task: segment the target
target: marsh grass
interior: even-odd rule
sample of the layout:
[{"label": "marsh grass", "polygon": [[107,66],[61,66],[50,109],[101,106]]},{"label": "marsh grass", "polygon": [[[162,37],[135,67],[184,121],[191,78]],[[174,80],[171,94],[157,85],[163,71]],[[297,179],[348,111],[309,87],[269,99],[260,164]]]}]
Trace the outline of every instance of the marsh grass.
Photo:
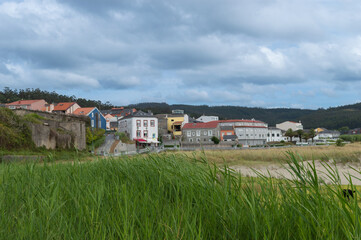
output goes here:
[{"label": "marsh grass", "polygon": [[115,159],[99,159],[99,161],[68,164],[0,164],[0,239],[361,239],[361,224],[358,190],[350,183],[349,188],[356,190],[356,197],[349,200],[343,197],[338,172],[329,167],[329,176],[333,184],[325,185],[319,179],[313,163],[302,163],[297,155],[289,153],[288,163],[294,176],[292,180],[276,180],[260,174],[258,178],[242,178],[228,167],[209,164],[205,156],[196,158],[179,155],[154,155]]}]

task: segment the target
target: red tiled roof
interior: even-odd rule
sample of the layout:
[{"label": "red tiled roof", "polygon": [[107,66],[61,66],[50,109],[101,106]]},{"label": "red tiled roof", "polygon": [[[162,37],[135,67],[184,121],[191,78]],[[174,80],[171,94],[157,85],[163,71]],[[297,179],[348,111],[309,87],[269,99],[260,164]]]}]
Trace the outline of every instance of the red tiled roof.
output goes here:
[{"label": "red tiled roof", "polygon": [[55,106],[53,111],[65,111],[75,104],[75,102],[62,102],[64,103],[59,103]]},{"label": "red tiled roof", "polygon": [[218,125],[218,121],[210,121],[212,122],[200,123],[186,123],[183,127],[183,129],[188,129],[205,128],[216,128]]},{"label": "red tiled roof", "polygon": [[262,126],[233,126],[236,128],[266,128],[268,127]]},{"label": "red tiled roof", "polygon": [[44,101],[42,100],[18,100],[20,101],[16,101],[11,103],[5,104],[8,105],[29,105],[39,101]]},{"label": "red tiled roof", "polygon": [[264,123],[261,121],[255,120],[241,119],[243,120],[235,119],[233,120],[219,120],[218,122],[222,123],[233,122],[243,122],[258,123]]},{"label": "red tiled roof", "polygon": [[91,107],[87,108],[79,108],[75,110],[73,114],[78,115],[88,115],[94,108],[95,107]]}]

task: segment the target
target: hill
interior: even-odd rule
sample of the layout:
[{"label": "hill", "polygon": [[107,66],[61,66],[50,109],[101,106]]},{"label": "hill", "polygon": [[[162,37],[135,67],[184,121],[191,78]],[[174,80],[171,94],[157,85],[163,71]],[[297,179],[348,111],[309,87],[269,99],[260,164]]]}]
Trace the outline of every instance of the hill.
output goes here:
[{"label": "hill", "polygon": [[[275,124],[288,120],[293,121],[302,121],[304,128],[309,128],[324,127],[330,129],[338,129],[345,126],[352,128],[356,128],[361,127],[361,103],[316,110],[287,108],[261,108],[234,106],[219,106],[197,105],[192,105],[159,103],[150,102],[144,103],[134,104],[127,106],[145,111],[150,110],[155,114],[162,113],[170,113],[175,109],[182,109],[192,117],[198,117],[202,115],[215,115],[220,117],[220,119],[249,119],[253,118],[266,122],[271,126],[275,126]],[[94,107],[104,110],[114,107],[110,102],[104,103],[98,100],[90,100],[73,96],[62,95],[54,92],[43,91],[39,89],[26,89],[14,90],[7,88],[0,92],[0,103],[7,103],[23,99],[45,99],[48,103],[59,102],[64,102],[75,101],[82,107]]]},{"label": "hill", "polygon": [[215,115],[220,117],[220,119],[249,119],[254,118],[266,122],[271,126],[275,126],[275,124],[288,120],[293,121],[302,121],[304,128],[309,128],[324,127],[330,129],[338,129],[345,126],[352,128],[361,127],[361,103],[336,107],[325,109],[312,110],[308,109],[278,108],[267,109],[265,108],[254,108],[234,106],[219,106],[197,105],[185,105],[179,104],[169,105],[166,103],[141,103],[129,105],[132,107],[146,111],[146,110],[150,110],[154,113],[171,113],[171,110],[178,109],[183,109],[188,114],[193,117],[198,117],[202,115]]}]

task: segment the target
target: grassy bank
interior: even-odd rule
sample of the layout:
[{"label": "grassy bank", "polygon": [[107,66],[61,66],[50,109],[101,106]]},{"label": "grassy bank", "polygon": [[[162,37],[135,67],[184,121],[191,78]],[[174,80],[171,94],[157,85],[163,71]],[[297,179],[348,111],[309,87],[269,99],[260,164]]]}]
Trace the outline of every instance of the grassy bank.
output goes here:
[{"label": "grassy bank", "polygon": [[359,239],[361,235],[360,209],[356,199],[348,200],[342,196],[341,189],[337,182],[337,173],[334,177],[334,185],[322,186],[311,165],[307,170],[291,155],[290,162],[299,180],[275,180],[267,178],[241,178],[227,168],[218,169],[217,167],[178,155],[157,155],[127,159],[116,159],[70,164],[0,164],[0,239],[266,239]]},{"label": "grassy bank", "polygon": [[268,163],[284,163],[288,157],[286,153],[291,150],[306,160],[321,160],[332,159],[338,162],[359,162],[361,158],[361,143],[354,143],[352,144],[348,144],[342,147],[332,146],[293,147],[287,148],[275,148],[255,149],[233,150],[216,150],[194,151],[195,152],[185,151],[167,152],[162,154],[168,155],[177,154],[189,157],[194,157],[200,160],[205,154],[208,160],[214,163],[219,164],[226,163],[230,165],[245,165],[254,166],[259,164],[264,165]]}]

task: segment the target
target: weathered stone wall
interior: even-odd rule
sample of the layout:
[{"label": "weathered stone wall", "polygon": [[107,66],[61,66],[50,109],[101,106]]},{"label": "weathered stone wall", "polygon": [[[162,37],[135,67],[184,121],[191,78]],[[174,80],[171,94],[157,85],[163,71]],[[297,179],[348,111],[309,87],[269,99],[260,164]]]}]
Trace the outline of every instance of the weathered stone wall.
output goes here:
[{"label": "weathered stone wall", "polygon": [[73,148],[73,147],[80,150],[84,150],[86,147],[86,124],[89,124],[90,120],[88,117],[84,116],[68,115],[57,113],[50,113],[38,111],[34,111],[22,109],[14,110],[14,112],[20,116],[24,116],[30,113],[35,113],[46,119],[41,120],[41,123],[29,123],[32,133],[32,139],[36,146],[40,147],[44,146],[45,148],[50,149],[60,148],[62,149]]}]

